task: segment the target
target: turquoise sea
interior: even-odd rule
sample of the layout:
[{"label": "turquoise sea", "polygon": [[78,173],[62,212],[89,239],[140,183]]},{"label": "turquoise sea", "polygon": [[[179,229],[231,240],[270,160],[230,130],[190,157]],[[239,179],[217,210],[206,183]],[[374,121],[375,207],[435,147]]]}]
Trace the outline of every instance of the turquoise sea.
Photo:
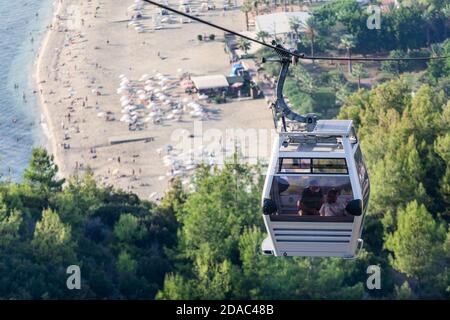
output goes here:
[{"label": "turquoise sea", "polygon": [[26,167],[30,157],[33,145],[43,145],[47,142],[40,123],[41,113],[37,104],[37,96],[32,92],[35,90],[33,76],[36,56],[42,39],[45,34],[46,26],[50,23],[53,9],[52,1],[46,0],[20,1],[0,0],[0,175],[4,178],[10,178],[15,181],[20,181],[23,171]]}]

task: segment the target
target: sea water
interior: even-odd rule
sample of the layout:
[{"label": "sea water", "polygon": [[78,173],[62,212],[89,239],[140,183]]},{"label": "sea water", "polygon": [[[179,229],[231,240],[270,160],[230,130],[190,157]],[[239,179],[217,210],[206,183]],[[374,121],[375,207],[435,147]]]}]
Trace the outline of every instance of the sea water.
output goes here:
[{"label": "sea water", "polygon": [[0,175],[1,179],[10,178],[14,181],[20,181],[24,170],[28,164],[33,146],[44,146],[47,141],[40,124],[41,114],[38,104],[38,95],[32,92],[36,89],[33,76],[35,72],[35,64],[41,41],[45,35],[47,25],[50,24],[53,10],[53,0],[34,0],[22,1],[0,0]]}]

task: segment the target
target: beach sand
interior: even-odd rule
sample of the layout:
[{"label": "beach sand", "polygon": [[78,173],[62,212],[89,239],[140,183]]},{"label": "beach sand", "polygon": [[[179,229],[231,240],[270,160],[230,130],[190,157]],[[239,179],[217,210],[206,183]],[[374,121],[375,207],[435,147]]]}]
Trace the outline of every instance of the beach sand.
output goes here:
[{"label": "beach sand", "polygon": [[[135,193],[144,198],[155,200],[163,195],[170,180],[170,170],[164,162],[164,153],[159,152],[168,144],[174,144],[173,137],[176,130],[185,129],[191,134],[200,124],[186,114],[182,121],[164,121],[163,125],[147,123],[144,130],[131,133],[126,123],[118,121],[121,115],[120,96],[116,92],[120,82],[119,75],[124,74],[130,80],[137,80],[144,74],[154,75],[158,73],[176,77],[180,68],[192,75],[229,74],[231,69],[229,57],[224,51],[223,33],[195,22],[184,24],[179,23],[165,24],[163,29],[154,31],[152,18],[157,8],[146,3],[142,10],[144,17],[141,21],[145,31],[140,34],[128,23],[131,15],[127,8],[134,2],[113,0],[107,1],[56,0],[55,17],[44,39],[36,65],[36,81],[44,118],[49,134],[50,148],[60,169],[61,175],[67,177],[91,167],[98,182]],[[231,102],[220,105],[200,103],[214,111],[212,119],[200,122],[204,130],[217,129],[222,133],[231,129],[253,129],[266,138],[259,141],[249,141],[260,146],[259,157],[266,160],[270,151],[270,131],[273,127],[272,115],[264,99]],[[201,17],[238,31],[245,29],[245,16],[239,9],[222,12],[222,1],[216,1],[217,10],[202,12]],[[150,136],[150,140],[109,145],[110,137],[130,136],[134,134]],[[216,34],[216,41],[198,41],[197,34]],[[115,114],[116,121],[107,121],[97,114],[108,112]],[[173,95],[191,99],[179,89]],[[178,8],[178,1],[171,0],[169,4]],[[64,148],[63,143],[70,145],[70,149]]]}]

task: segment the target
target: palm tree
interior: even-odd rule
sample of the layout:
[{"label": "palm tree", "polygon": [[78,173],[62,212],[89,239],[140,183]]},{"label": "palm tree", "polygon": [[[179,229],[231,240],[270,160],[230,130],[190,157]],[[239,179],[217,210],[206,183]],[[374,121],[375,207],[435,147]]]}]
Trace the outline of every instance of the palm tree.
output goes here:
[{"label": "palm tree", "polygon": [[251,12],[253,7],[252,3],[248,0],[246,0],[243,3],[242,7],[241,5],[241,11],[244,12],[245,16],[246,24],[246,29],[248,32],[249,28],[249,19],[248,15],[250,11]]},{"label": "palm tree", "polygon": [[264,5],[264,9],[266,10],[269,9],[270,11],[271,5],[271,1],[269,0],[262,0],[262,4]]},{"label": "palm tree", "polygon": [[358,81],[358,89],[361,89],[361,78],[366,77],[367,75],[367,73],[362,63],[358,63],[360,64],[355,64],[353,68],[353,76],[357,77]]},{"label": "palm tree", "polygon": [[299,31],[302,25],[302,24],[301,20],[297,17],[294,16],[294,17],[289,18],[289,21],[288,21],[291,31],[293,31],[296,36],[296,40],[298,41],[300,37],[299,36]]},{"label": "palm tree", "polygon": [[[303,22],[303,27],[305,31],[305,33],[309,35],[311,43],[311,51],[310,53],[313,58],[314,56],[314,51],[315,39],[317,35],[317,29],[316,27],[317,25],[314,19],[310,18],[304,23]],[[314,63],[314,58],[312,61],[313,65]]]},{"label": "palm tree", "polygon": [[423,10],[422,16],[424,23],[425,21],[426,37],[426,43],[429,48],[431,47],[431,29],[433,25],[433,21],[434,17],[433,18],[433,13],[425,8]]},{"label": "palm tree", "polygon": [[[339,45],[339,47],[347,50],[347,54],[350,59],[351,57],[351,49],[355,47],[355,38],[354,36],[350,34],[347,34],[342,36],[341,41]],[[351,60],[348,60],[348,72],[351,73],[352,73],[352,64]]]},{"label": "palm tree", "polygon": [[445,38],[447,38],[449,27],[450,29],[450,4],[448,4],[443,7],[441,11],[441,12],[444,18],[445,23],[443,24],[445,25],[444,30],[444,34]]},{"label": "palm tree", "polygon": [[270,36],[270,34],[268,32],[264,31],[260,31],[256,34],[256,38],[261,41],[265,43],[267,38],[271,37]]},{"label": "palm tree", "polygon": [[252,0],[252,5],[255,12],[256,17],[258,14],[259,16],[259,11],[258,7],[260,3],[260,0]]},{"label": "palm tree", "polygon": [[244,51],[244,52],[246,56],[248,51],[251,47],[251,42],[246,39],[242,38],[239,38],[237,45],[240,50]]}]

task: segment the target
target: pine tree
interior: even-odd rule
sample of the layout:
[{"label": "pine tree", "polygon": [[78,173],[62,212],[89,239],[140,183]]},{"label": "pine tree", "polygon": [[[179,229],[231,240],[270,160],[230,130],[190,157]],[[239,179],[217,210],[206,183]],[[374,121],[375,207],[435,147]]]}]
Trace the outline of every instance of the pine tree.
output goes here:
[{"label": "pine tree", "polygon": [[143,225],[140,224],[139,219],[131,214],[122,214],[119,219],[114,228],[114,234],[120,242],[131,244],[142,239],[146,236],[146,231]]},{"label": "pine tree", "polygon": [[64,179],[57,179],[58,166],[53,162],[54,158],[53,155],[49,155],[45,149],[41,148],[34,148],[32,152],[32,156],[30,162],[29,168],[26,169],[24,173],[24,180],[29,183],[40,191],[42,191],[46,194],[50,192],[60,191],[64,182]]},{"label": "pine tree", "polygon": [[48,209],[43,211],[41,220],[37,222],[33,239],[31,243],[33,247],[36,258],[42,261],[48,260],[56,263],[73,258],[73,254],[72,250],[74,245],[71,241],[71,230],[70,226],[64,225],[61,221],[58,214],[50,209]]},{"label": "pine tree", "polygon": [[420,281],[435,274],[439,271],[440,259],[442,259],[444,251],[444,242],[446,238],[446,232],[444,227],[436,222],[427,210],[424,205],[419,205],[416,201],[412,201],[407,205],[405,209],[400,209],[397,213],[397,229],[392,233],[387,233],[385,247],[394,254],[391,258],[393,267],[397,270],[404,273],[409,276],[417,278]]}]

